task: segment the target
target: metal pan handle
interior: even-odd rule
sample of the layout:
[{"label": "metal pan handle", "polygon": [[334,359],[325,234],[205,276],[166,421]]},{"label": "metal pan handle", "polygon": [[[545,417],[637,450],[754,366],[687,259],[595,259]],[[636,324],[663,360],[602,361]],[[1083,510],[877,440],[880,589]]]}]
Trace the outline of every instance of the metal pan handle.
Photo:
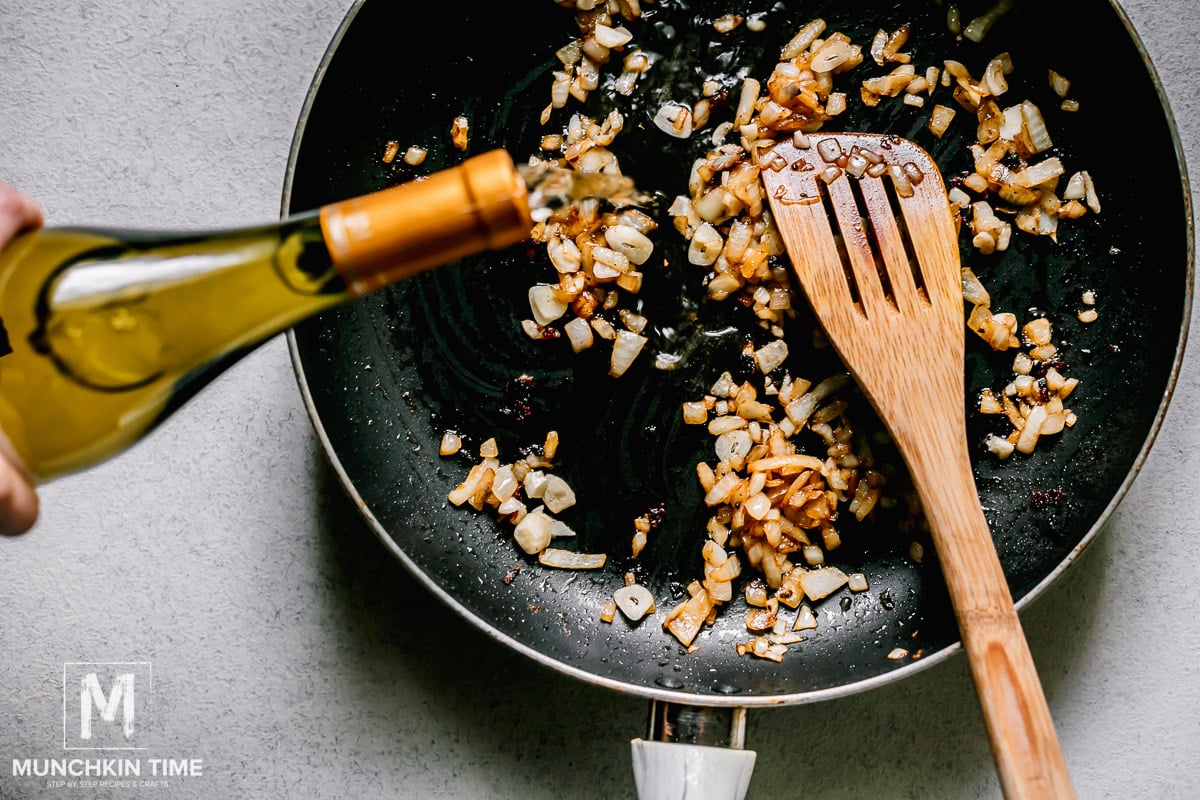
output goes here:
[{"label": "metal pan handle", "polygon": [[650,709],[649,738],[631,740],[633,770],[639,800],[677,800],[685,797],[691,800],[743,800],[747,792],[756,758],[756,752],[744,749],[745,708],[717,708],[682,705],[653,700]]}]

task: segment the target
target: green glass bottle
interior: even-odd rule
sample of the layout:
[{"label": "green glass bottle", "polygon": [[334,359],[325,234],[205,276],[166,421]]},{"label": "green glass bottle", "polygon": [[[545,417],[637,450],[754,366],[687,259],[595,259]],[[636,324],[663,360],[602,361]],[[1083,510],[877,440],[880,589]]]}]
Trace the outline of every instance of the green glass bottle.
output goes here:
[{"label": "green glass bottle", "polygon": [[428,269],[473,253],[510,246],[529,237],[531,226],[527,187],[507,153],[497,149],[421,179],[262,226],[207,232],[161,232],[52,227],[22,233],[0,252],[0,425],[14,454],[39,483],[100,462],[132,445],[245,353],[307,317]]}]

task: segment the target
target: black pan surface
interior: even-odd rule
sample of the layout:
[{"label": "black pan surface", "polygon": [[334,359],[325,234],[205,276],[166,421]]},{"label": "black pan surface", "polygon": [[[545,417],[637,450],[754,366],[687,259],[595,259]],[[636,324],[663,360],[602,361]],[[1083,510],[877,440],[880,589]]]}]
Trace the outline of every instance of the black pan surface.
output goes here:
[{"label": "black pan surface", "polygon": [[[672,265],[649,275],[640,303],[656,322],[649,347],[688,354],[675,371],[656,370],[645,355],[619,380],[606,376],[606,350],[573,355],[564,343],[533,342],[520,331],[527,287],[551,274],[543,252],[525,246],[452,264],[304,323],[289,334],[293,359],[316,429],[346,489],[383,542],[425,585],[482,630],[555,669],[613,689],[675,702],[749,706],[806,702],[865,689],[919,670],[959,650],[957,632],[935,558],[913,562],[897,513],[881,513],[869,524],[840,523],[844,543],[833,563],[868,575],[869,592],[840,594],[818,606],[819,628],[779,664],[736,655],[733,643],[746,640],[743,601],[735,599],[688,654],[659,625],[685,582],[700,574],[700,545],[707,516],[693,468],[711,455],[708,434],[681,423],[679,404],[702,394],[721,370],[737,364],[748,321],[734,304],[710,304],[664,213],[657,249]],[[613,144],[626,174],[669,197],[685,190],[687,169],[708,140],[672,140],[654,130],[650,119],[664,100],[698,98],[700,82],[711,74],[765,76],[785,39],[814,16],[866,44],[877,29],[911,25],[909,51],[919,66],[956,58],[977,73],[993,55],[1008,51],[1015,65],[1009,96],[1037,101],[1068,169],[1088,169],[1101,193],[1103,213],[1062,225],[1058,242],[1018,234],[1005,254],[980,258],[964,239],[964,262],[985,277],[996,308],[1052,315],[1067,371],[1082,381],[1071,402],[1080,423],[1027,456],[997,462],[981,443],[999,424],[972,411],[981,388],[1002,386],[1011,375],[1011,354],[995,353],[968,332],[966,395],[975,477],[1017,605],[1036,597],[1085,548],[1133,479],[1157,431],[1181,358],[1192,295],[1191,211],[1177,135],[1152,68],[1119,6],[1094,2],[1018,3],[978,45],[948,33],[945,7],[935,2],[686,3],[656,0],[636,28],[636,43],[660,56],[633,99],[623,101],[627,129]],[[451,18],[435,4],[407,6],[368,0],[353,7],[317,75],[296,135],[284,198],[285,214],[386,187],[502,145],[519,161],[536,152],[541,134],[565,124],[565,114],[543,128],[537,118],[548,102],[554,51],[577,35],[572,12],[551,2],[460,6]],[[508,526],[445,499],[469,468],[470,457],[439,458],[438,442],[447,428],[462,433],[470,451],[491,435],[509,455],[556,429],[562,438],[555,469],[574,486],[580,502],[562,517],[580,534],[574,548],[611,555],[602,572],[554,572],[519,554]],[[865,110],[854,99],[837,128],[897,133],[931,150],[948,181],[969,169],[970,128],[957,126],[940,141],[924,128],[929,113],[893,102]],[[636,625],[600,622],[599,611],[627,568],[632,519],[661,503],[666,514],[636,569],[658,598],[659,614]],[[819,379],[840,367],[828,352],[811,349],[803,316],[791,332],[793,373]],[[766,30],[715,34],[711,21],[730,10],[763,15]],[[387,141],[425,146],[429,157],[419,168],[381,162]],[[1046,78],[1048,68],[1070,76],[1078,113],[1057,111]],[[472,122],[467,155],[450,146],[450,121],[462,113]],[[1099,319],[1087,327],[1074,318],[1087,288],[1098,296]],[[585,106],[568,106],[600,118],[611,107],[599,91]],[[918,660],[888,661],[895,646],[923,653]],[[514,388],[522,374],[534,378],[529,392]],[[962,2],[964,20],[986,7]],[[871,413],[860,399],[859,415],[869,427]],[[418,37],[437,46],[412,47]]]}]

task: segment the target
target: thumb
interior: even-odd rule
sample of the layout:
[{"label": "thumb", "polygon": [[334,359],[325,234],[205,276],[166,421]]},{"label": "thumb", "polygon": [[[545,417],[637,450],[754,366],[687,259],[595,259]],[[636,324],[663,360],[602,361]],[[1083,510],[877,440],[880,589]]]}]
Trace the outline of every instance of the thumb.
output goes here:
[{"label": "thumb", "polygon": [[37,520],[39,509],[39,500],[34,486],[22,472],[7,459],[0,457],[0,535],[14,535],[23,533],[30,529]]},{"label": "thumb", "polygon": [[0,183],[0,247],[16,234],[26,229],[42,226],[43,221],[42,213],[36,202],[6,184]]}]

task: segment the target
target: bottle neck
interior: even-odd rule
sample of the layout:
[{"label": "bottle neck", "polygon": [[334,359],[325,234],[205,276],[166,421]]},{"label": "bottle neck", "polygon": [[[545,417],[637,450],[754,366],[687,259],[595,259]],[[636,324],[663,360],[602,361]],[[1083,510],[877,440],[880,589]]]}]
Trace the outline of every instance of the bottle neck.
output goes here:
[{"label": "bottle neck", "polygon": [[495,150],[467,159],[461,165],[375,193],[324,206],[320,211],[321,226],[332,261],[352,296],[360,296],[433,267],[479,252],[510,246],[528,238],[532,227],[526,186],[506,151]]}]

